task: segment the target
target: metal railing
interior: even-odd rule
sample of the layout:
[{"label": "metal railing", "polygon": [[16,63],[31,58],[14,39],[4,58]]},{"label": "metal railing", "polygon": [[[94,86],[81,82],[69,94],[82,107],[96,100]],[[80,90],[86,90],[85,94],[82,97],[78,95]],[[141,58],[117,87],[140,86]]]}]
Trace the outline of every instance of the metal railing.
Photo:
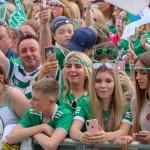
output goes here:
[{"label": "metal railing", "polygon": [[[83,144],[80,142],[75,141],[69,138],[66,138],[59,146],[57,149],[58,150],[120,150],[120,149],[116,143],[107,143],[96,145],[97,144],[87,145]],[[150,150],[150,142],[149,144],[145,144],[137,142],[134,142],[128,145],[128,150]],[[35,150],[43,150],[43,149],[39,144],[34,141],[33,148]]]}]

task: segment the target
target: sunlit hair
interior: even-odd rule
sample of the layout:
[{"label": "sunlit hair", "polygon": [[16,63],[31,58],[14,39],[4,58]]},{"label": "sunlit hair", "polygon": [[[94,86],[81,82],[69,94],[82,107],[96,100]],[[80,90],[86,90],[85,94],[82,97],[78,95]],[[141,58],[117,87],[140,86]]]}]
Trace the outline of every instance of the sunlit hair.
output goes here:
[{"label": "sunlit hair", "polygon": [[72,19],[81,19],[81,17],[80,10],[78,6],[75,2],[69,1],[68,6],[69,9],[71,14]]},{"label": "sunlit hair", "polygon": [[21,26],[24,25],[28,25],[36,32],[37,36],[40,29],[40,26],[37,22],[37,21],[33,19],[30,19],[28,20],[21,25]]},{"label": "sunlit hair", "polygon": [[104,65],[103,65],[95,71],[94,76],[94,83],[96,79],[96,76],[100,73],[104,72],[108,73],[113,77],[114,81],[114,92],[113,92],[111,101],[109,109],[110,109],[110,115],[108,121],[108,127],[109,128],[105,129],[104,124],[103,105],[103,104],[101,100],[98,97],[95,90],[93,90],[93,95],[92,93],[93,98],[90,99],[90,103],[92,115],[92,118],[97,119],[98,119],[99,125],[106,131],[107,129],[107,133],[109,131],[115,131],[119,129],[120,123],[121,123],[124,112],[124,99],[122,90],[121,85],[119,80],[115,69],[110,69],[108,68]]},{"label": "sunlit hair", "polygon": [[[92,92],[92,88],[91,88],[93,84],[93,80],[92,78],[93,74],[92,69],[92,62],[90,58],[85,54],[80,52],[73,51],[73,52],[68,53],[68,54],[65,59],[64,63],[66,64],[67,61],[71,58],[76,58],[81,60],[87,63],[90,67],[86,67],[85,65],[85,70],[87,74],[87,80],[85,77],[85,82],[84,86],[85,84],[85,89],[88,91],[89,95],[90,96]],[[65,65],[63,72],[64,86],[65,84],[66,89],[63,94],[63,97],[65,97],[65,96],[70,89],[70,86],[69,81],[68,81],[64,72],[65,72],[65,67],[66,67]]]},{"label": "sunlit hair", "polygon": [[0,75],[3,75],[4,76],[4,80],[3,83],[0,84],[5,84],[3,85],[8,84],[7,75],[6,69],[5,68],[1,62],[0,65]]},{"label": "sunlit hair", "polygon": [[[137,80],[135,79],[136,83],[136,111],[135,120],[133,126],[133,131],[134,133],[138,133],[141,130],[140,125],[140,115],[145,99],[146,92],[148,95],[149,98],[150,96],[150,85],[149,83],[149,87],[147,92],[146,89],[140,89],[139,85]],[[142,67],[150,68],[150,52],[146,52],[142,54],[138,57],[137,58],[134,63],[135,65],[138,61],[139,62],[144,66]],[[150,82],[150,70],[148,70],[146,71]],[[136,78],[136,72],[135,74],[135,78]]]},{"label": "sunlit hair", "polygon": [[101,24],[105,24],[105,19],[102,13],[99,9],[93,8],[89,9],[95,14],[96,23]]},{"label": "sunlit hair", "polygon": [[46,78],[39,80],[35,82],[32,86],[32,90],[35,91],[37,91],[41,93],[43,97],[48,98],[52,97],[53,98],[55,99],[55,102],[58,100],[60,92],[60,87],[58,83],[55,79],[51,78]]},{"label": "sunlit hair", "polygon": [[[63,12],[62,16],[65,16],[69,18],[70,19],[72,19],[71,14],[69,10],[70,9],[67,9],[63,8]],[[67,0],[59,0],[60,2],[64,4],[67,8],[69,7],[68,2]]]},{"label": "sunlit hair", "polygon": [[[107,48],[105,49],[110,48],[116,49],[117,52],[119,51],[119,49],[113,42],[109,41],[110,42],[104,42],[95,46],[94,49],[99,48]],[[94,56],[94,59],[98,61],[101,61],[103,59],[115,60],[118,56],[118,53],[116,53],[114,56],[109,56],[108,58],[107,54],[104,53],[103,55],[99,56]]]}]

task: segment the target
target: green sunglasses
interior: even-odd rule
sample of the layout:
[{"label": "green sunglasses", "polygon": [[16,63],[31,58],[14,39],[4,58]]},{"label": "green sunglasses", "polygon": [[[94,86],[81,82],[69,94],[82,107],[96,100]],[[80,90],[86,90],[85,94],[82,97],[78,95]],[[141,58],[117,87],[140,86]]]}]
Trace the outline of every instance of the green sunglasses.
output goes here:
[{"label": "green sunglasses", "polygon": [[96,48],[94,51],[94,55],[96,56],[100,56],[104,54],[104,52],[107,56],[111,57],[109,56],[114,56],[114,55],[118,54],[117,50],[113,48]]}]

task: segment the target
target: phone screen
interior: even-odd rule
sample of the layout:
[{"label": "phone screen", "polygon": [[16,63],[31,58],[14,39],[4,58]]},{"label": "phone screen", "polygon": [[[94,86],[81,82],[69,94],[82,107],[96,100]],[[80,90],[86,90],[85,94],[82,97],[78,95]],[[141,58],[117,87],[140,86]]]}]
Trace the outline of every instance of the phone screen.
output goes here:
[{"label": "phone screen", "polygon": [[[55,53],[54,47],[46,47],[44,48],[45,50],[46,59],[51,56],[51,55]],[[51,60],[54,61],[56,60],[56,57],[55,57]]]}]

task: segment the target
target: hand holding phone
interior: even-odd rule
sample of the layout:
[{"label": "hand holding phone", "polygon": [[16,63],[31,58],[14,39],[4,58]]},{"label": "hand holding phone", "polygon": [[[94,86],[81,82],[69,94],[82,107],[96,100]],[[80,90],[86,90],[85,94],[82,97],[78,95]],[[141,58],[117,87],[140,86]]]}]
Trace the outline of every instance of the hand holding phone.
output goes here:
[{"label": "hand holding phone", "polygon": [[[46,59],[50,57],[51,55],[55,53],[54,47],[52,46],[47,47],[43,48],[45,49],[45,55]],[[56,56],[54,57],[52,57],[54,58],[49,61],[55,61],[56,60]]]},{"label": "hand holding phone", "polygon": [[94,134],[99,131],[98,125],[99,127],[97,119],[93,119],[91,120],[87,120],[86,123],[87,132],[91,133],[89,134]]}]

